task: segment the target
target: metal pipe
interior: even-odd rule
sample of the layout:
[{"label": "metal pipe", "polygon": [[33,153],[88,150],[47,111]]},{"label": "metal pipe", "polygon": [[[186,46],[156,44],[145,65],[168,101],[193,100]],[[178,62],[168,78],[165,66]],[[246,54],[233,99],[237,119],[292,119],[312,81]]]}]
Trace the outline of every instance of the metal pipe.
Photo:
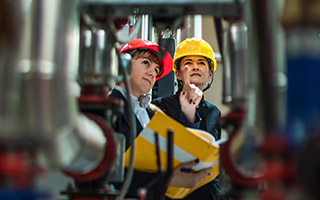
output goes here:
[{"label": "metal pipe", "polygon": [[116,53],[116,50],[114,46],[116,40],[110,28],[106,27],[94,27],[90,25],[83,28],[80,34],[81,38],[80,43],[79,72],[78,81],[81,86],[86,85],[94,85],[107,86],[110,90],[115,85],[116,79],[118,75],[118,61]]},{"label": "metal pipe", "polygon": [[10,146],[19,136],[16,123],[19,118],[18,110],[17,109],[19,102],[18,96],[19,96],[18,86],[19,78],[17,68],[17,58],[16,51],[19,47],[19,29],[21,25],[21,21],[19,19],[19,15],[14,14],[17,10],[21,9],[21,5],[19,3],[15,3],[9,0],[5,0],[0,3],[0,71],[0,126],[2,127],[0,131],[0,141],[3,141],[4,144]]},{"label": "metal pipe", "polygon": [[[39,163],[48,168],[61,168],[75,171],[79,173],[86,173],[95,168],[103,158],[107,142],[102,132],[95,123],[79,113],[76,100],[71,90],[70,70],[77,68],[79,47],[79,29],[78,0],[66,1],[59,0],[55,1],[35,0],[18,13],[21,25],[20,35],[18,35],[18,48],[12,49],[17,45],[12,45],[8,48],[11,54],[7,58],[1,57],[1,72],[10,72],[1,74],[0,81],[7,81],[8,88],[1,88],[1,94],[9,94],[1,102],[7,110],[1,110],[1,122],[9,121],[8,127],[5,134],[0,135],[5,137],[5,141],[12,141],[11,146],[23,146],[32,152],[36,152]],[[14,134],[9,133],[9,129],[14,130]],[[7,101],[14,97],[15,101]]]},{"label": "metal pipe", "polygon": [[247,60],[248,54],[247,27],[244,21],[240,20],[241,21],[234,21],[229,24],[224,32],[223,39],[224,40],[223,45],[224,68],[223,69],[223,100],[224,104],[229,105],[231,109],[243,108],[244,107],[248,97],[248,65]]},{"label": "metal pipe", "polygon": [[[279,88],[277,75],[283,68],[280,61],[281,59],[283,48],[276,49],[276,43],[282,41],[275,39],[282,33],[278,26],[279,22],[275,16],[280,16],[274,13],[274,8],[278,8],[277,1],[264,0],[258,1],[252,0],[246,2],[246,13],[248,29],[248,55],[250,55],[250,59],[248,59],[249,69],[248,108],[245,109],[246,118],[241,128],[235,126],[227,143],[222,149],[222,162],[230,178],[243,185],[255,185],[260,182],[265,181],[273,181],[285,177],[286,161],[284,157],[286,155],[287,141],[282,136],[283,120],[280,114],[283,110],[279,96]],[[236,120],[227,116],[225,119],[229,125]],[[230,155],[233,147],[237,146],[237,155]],[[249,155],[250,159],[245,159]],[[229,114],[231,117],[234,113]],[[251,169],[247,168],[251,165]],[[229,85],[233,88],[235,86]]]},{"label": "metal pipe", "polygon": [[248,26],[250,26],[248,34],[250,39],[249,41],[249,53],[250,57],[249,61],[250,71],[250,92],[252,94],[252,101],[256,103],[256,108],[254,108],[257,112],[255,119],[252,118],[252,123],[268,134],[272,132],[279,132],[284,129],[285,106],[280,102],[284,102],[285,98],[283,94],[283,86],[280,79],[284,71],[285,62],[284,61],[284,40],[282,30],[280,25],[281,5],[281,1],[264,1],[266,0],[257,2],[255,1],[250,1],[250,10],[251,14],[247,16]]}]

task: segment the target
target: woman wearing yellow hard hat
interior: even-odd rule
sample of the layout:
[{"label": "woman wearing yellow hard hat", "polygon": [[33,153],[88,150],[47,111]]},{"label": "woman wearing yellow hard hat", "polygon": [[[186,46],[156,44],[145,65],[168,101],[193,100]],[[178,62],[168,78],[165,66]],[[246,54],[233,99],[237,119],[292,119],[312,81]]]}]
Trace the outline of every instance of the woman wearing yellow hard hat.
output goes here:
[{"label": "woman wearing yellow hard hat", "polygon": [[[173,95],[159,98],[154,100],[153,103],[163,110],[165,113],[181,123],[189,127],[204,130],[212,134],[215,138],[217,140],[221,138],[221,130],[218,125],[218,119],[221,115],[220,110],[214,105],[204,99],[203,92],[209,88],[213,81],[213,76],[217,66],[212,47],[204,39],[188,38],[180,43],[176,49],[175,54],[173,59],[174,65],[173,69],[178,81],[178,91]],[[183,199],[190,200],[206,200],[217,199],[222,192],[221,188],[219,186],[219,180],[217,178],[212,181],[202,186],[195,190]],[[177,173],[188,173],[186,172],[174,172]],[[192,187],[197,187],[197,185],[193,185]]]}]

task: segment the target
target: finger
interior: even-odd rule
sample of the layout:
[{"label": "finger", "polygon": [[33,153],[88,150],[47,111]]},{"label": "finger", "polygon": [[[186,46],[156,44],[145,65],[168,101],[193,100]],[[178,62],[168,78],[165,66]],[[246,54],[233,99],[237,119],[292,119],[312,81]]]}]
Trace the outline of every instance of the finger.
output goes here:
[{"label": "finger", "polygon": [[193,84],[188,84],[190,85],[185,85],[185,90],[187,94],[187,98],[189,102],[190,101],[191,104],[193,100],[193,99],[195,96],[196,86]]},{"label": "finger", "polygon": [[190,77],[189,75],[190,71],[188,65],[186,65],[183,70],[184,70],[183,74],[183,78],[184,90],[187,90],[188,86],[189,88],[190,82]]},{"label": "finger", "polygon": [[207,168],[206,168],[198,172],[199,175],[204,178],[204,177],[209,176],[210,176],[211,172],[213,168],[211,167]]},{"label": "finger", "polygon": [[182,90],[180,94],[180,96],[185,97],[187,94],[185,90]]},{"label": "finger", "polygon": [[193,100],[194,105],[195,104],[200,102],[202,98],[203,94],[203,93],[198,87],[195,92],[195,94],[192,100]]},{"label": "finger", "polygon": [[192,100],[192,104],[197,105],[199,104],[202,98],[198,96],[199,97],[197,97]]},{"label": "finger", "polygon": [[193,84],[191,84],[189,85],[188,96],[188,100],[190,104],[192,103],[197,99],[202,98],[202,92],[198,87]]},{"label": "finger", "polygon": [[197,159],[186,163],[183,163],[183,164],[178,167],[180,168],[188,168],[186,169],[191,168],[199,163],[199,159]]}]

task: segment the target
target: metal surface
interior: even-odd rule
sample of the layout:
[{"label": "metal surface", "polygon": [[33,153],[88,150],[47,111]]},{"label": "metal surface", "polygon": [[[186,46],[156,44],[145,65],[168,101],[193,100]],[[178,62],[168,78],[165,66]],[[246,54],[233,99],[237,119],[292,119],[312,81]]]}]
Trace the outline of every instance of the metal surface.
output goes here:
[{"label": "metal surface", "polygon": [[[276,41],[282,43],[275,38],[282,32],[277,25],[280,22],[276,20],[277,13],[273,10],[277,7],[278,0],[263,0],[259,1],[251,0],[246,3],[247,8],[246,13],[248,29],[248,56],[249,83],[248,107],[245,111],[245,118],[241,124],[242,127],[233,128],[231,135],[222,150],[222,162],[227,173],[231,179],[242,185],[256,185],[262,182],[272,182],[276,180],[285,179],[291,172],[289,167],[291,163],[286,151],[287,140],[283,137],[283,133],[281,129],[281,117],[278,113],[283,110],[280,106],[280,101],[277,81],[275,78],[282,66],[277,61],[277,56],[282,56],[281,52],[281,48],[277,49]],[[236,89],[238,86],[231,84],[230,89]],[[229,119],[227,115],[226,120],[236,121],[233,118]],[[228,126],[233,124],[227,121]],[[239,33],[234,36],[240,37]],[[270,196],[271,199],[275,198]]]},{"label": "metal surface", "polygon": [[224,86],[223,95],[223,103],[229,105],[231,109],[235,109],[244,106],[248,98],[248,62],[247,64],[248,55],[247,51],[248,47],[247,32],[247,27],[244,21],[237,21],[230,23],[224,33],[224,42],[223,53],[224,59],[223,76],[223,88]]},{"label": "metal surface", "polygon": [[[112,141],[108,141],[100,127],[93,121],[84,116],[78,118],[78,122],[73,134],[67,133],[65,137],[58,139],[62,140],[56,144],[59,145],[55,148],[59,151],[57,154],[66,159],[71,159],[65,162],[70,163],[64,169],[75,173],[82,174],[88,173],[95,169],[102,160],[105,153],[106,146]],[[71,152],[77,152],[77,155],[72,155]]]},{"label": "metal surface", "polygon": [[[1,82],[6,80],[9,86],[1,93],[8,95],[5,99],[1,100],[6,110],[1,110],[1,123],[8,121],[7,127],[4,134],[1,134],[1,140],[12,148],[23,146],[26,152],[35,152],[34,159],[42,165],[48,168],[68,168],[81,172],[87,172],[96,167],[102,159],[106,143],[103,133],[79,113],[75,97],[71,92],[70,71],[77,67],[78,61],[79,28],[78,1],[76,0],[66,2],[57,0],[57,1],[34,0],[28,4],[20,7],[18,21],[21,26],[16,40],[17,44],[13,43],[8,47],[9,57],[1,57],[1,76],[10,78],[1,78]],[[7,101],[13,97],[13,101]]]},{"label": "metal surface", "polygon": [[284,72],[284,38],[282,38],[282,30],[278,19],[281,14],[280,11],[280,7],[281,1],[262,1],[250,1],[250,13],[247,17],[249,44],[248,53],[249,74],[249,90],[250,95],[249,100],[254,107],[249,107],[249,113],[256,113],[249,116],[249,123],[253,124],[261,130],[265,130],[268,134],[276,131],[281,132],[284,127],[284,119],[285,107],[282,103],[286,98],[283,93],[283,85],[279,79],[282,72]]},{"label": "metal surface", "polygon": [[47,1],[38,0],[33,2],[23,17],[23,25],[21,33],[22,43],[18,53],[20,62],[19,67],[21,79],[20,102],[19,108],[21,115],[20,127],[23,134],[23,138],[29,139],[35,144],[34,148],[44,149],[47,155],[43,157],[47,165],[52,166],[68,165],[67,161],[73,160],[66,157],[76,154],[77,148],[67,154],[51,155],[58,151],[46,151],[47,147],[49,149],[55,148],[57,142],[61,142],[73,134],[73,128],[75,121],[74,117],[75,113],[75,101],[71,99],[69,88],[67,68],[75,66],[74,59],[78,51],[75,45],[78,39],[77,35],[76,6],[76,1],[69,1],[65,4],[60,1],[49,2]]},{"label": "metal surface", "polygon": [[202,0],[198,1],[190,0],[177,0],[173,1],[167,0],[160,1],[156,0],[110,0],[82,0],[81,2],[82,6],[90,6],[94,11],[93,13],[97,16],[103,16],[110,12],[115,16],[127,16],[133,14],[149,14],[153,16],[168,18],[185,14],[204,14],[219,16],[237,16],[241,15],[241,5],[245,0]]},{"label": "metal surface", "polygon": [[15,4],[15,3],[9,0],[5,0],[1,2],[0,9],[0,77],[0,126],[2,127],[0,131],[0,141],[3,141],[6,145],[10,145],[13,141],[9,140],[14,140],[19,137],[19,133],[17,124],[16,124],[19,118],[19,114],[17,112],[17,107],[19,103],[19,99],[17,98],[19,95],[18,87],[19,77],[17,71],[17,56],[16,51],[19,47],[19,37],[18,30],[22,23],[19,20],[19,16],[12,14],[16,11],[21,9],[19,2]]},{"label": "metal surface", "polygon": [[114,46],[115,38],[110,29],[111,28],[102,28],[91,26],[83,29],[80,33],[81,38],[80,41],[79,71],[78,80],[80,85],[102,85],[107,86],[111,88],[115,85],[116,79],[118,75],[118,60],[116,54],[116,50]]}]

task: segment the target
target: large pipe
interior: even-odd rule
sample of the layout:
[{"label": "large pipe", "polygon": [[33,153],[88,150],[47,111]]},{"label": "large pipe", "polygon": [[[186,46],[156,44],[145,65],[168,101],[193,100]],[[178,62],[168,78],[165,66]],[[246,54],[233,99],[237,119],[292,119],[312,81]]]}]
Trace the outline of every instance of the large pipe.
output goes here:
[{"label": "large pipe", "polygon": [[223,39],[223,55],[224,59],[223,76],[223,88],[224,86],[223,95],[223,103],[229,106],[232,110],[244,107],[248,97],[248,64],[247,62],[248,52],[247,27],[244,21],[240,20],[236,20],[238,21],[233,21],[229,24],[224,32]]},{"label": "large pipe", "polygon": [[[16,101],[4,101],[5,107],[13,110],[13,117],[1,110],[1,123],[4,115],[10,123],[5,127],[14,130],[14,134],[2,133],[6,141],[11,141],[11,146],[23,146],[37,153],[40,163],[49,168],[60,168],[81,174],[90,172],[96,168],[104,158],[107,142],[103,131],[95,122],[80,114],[75,97],[71,88],[71,82],[70,73],[77,68],[79,47],[79,21],[78,0],[63,1],[59,0],[53,1],[35,0],[23,6],[25,10],[16,13],[21,13],[21,28],[19,38],[21,42],[8,58],[1,58],[1,70],[11,70],[13,74],[10,80],[6,79],[7,74],[1,73],[0,81],[7,80],[9,85],[13,85],[17,87],[1,88],[3,94],[12,94]],[[9,66],[2,63],[12,63]],[[20,1],[21,4],[29,1]]]},{"label": "large pipe", "polygon": [[18,89],[18,77],[17,68],[13,67],[17,65],[17,57],[15,53],[19,46],[19,36],[18,31],[21,24],[19,20],[20,16],[13,14],[15,9],[20,8],[15,3],[9,0],[5,0],[0,2],[0,124],[1,128],[0,133],[0,141],[3,141],[4,144],[10,144],[12,140],[17,137],[16,124],[18,117],[17,109],[19,92]]},{"label": "large pipe", "polygon": [[[99,26],[99,24],[91,24],[94,22],[87,22],[82,23],[81,27],[80,37],[81,35],[80,44],[79,71],[78,81],[81,86],[88,85],[92,85],[107,86],[108,89],[112,89],[115,84],[118,73],[118,61],[115,46],[116,39],[110,27],[107,27],[108,23]],[[83,18],[89,18],[87,14],[82,14],[86,17]]]},{"label": "large pipe", "polygon": [[[282,88],[280,78],[283,68],[283,40],[280,40],[282,34],[278,19],[279,12],[275,12],[275,8],[280,8],[280,1],[261,0],[261,1],[250,0],[246,2],[246,17],[248,28],[248,56],[250,56],[248,60],[249,68],[248,107],[245,112],[246,119],[239,118],[245,122],[240,128],[237,123],[230,138],[226,144],[222,149],[222,163],[231,179],[242,185],[255,185],[263,181],[268,181],[282,178],[286,176],[286,162],[284,158],[287,140],[283,136],[283,120],[284,109],[282,105],[283,96],[281,96]],[[233,116],[237,116],[235,112],[226,117],[227,123],[238,122],[241,120],[234,120]],[[230,155],[236,145],[236,155]]]}]

